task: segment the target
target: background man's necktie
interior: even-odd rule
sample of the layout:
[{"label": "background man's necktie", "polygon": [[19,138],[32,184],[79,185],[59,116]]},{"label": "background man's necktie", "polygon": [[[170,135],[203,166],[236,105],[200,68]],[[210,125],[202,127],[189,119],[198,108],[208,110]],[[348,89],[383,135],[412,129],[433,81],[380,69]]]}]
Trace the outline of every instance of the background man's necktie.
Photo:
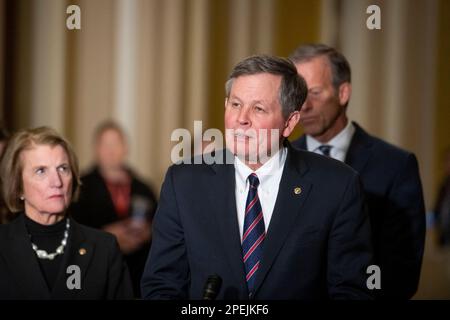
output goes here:
[{"label": "background man's necktie", "polygon": [[328,157],[330,157],[330,153],[332,146],[328,145],[322,145],[317,148],[321,151],[321,153],[324,155]]},{"label": "background man's necktie", "polygon": [[257,272],[260,265],[260,261],[262,257],[263,244],[265,236],[265,227],[261,204],[260,203],[257,189],[259,185],[259,180],[256,174],[252,173],[248,178],[250,186],[246,203],[242,243],[243,257],[246,273],[246,277],[249,293],[252,294],[254,289],[254,284]]}]

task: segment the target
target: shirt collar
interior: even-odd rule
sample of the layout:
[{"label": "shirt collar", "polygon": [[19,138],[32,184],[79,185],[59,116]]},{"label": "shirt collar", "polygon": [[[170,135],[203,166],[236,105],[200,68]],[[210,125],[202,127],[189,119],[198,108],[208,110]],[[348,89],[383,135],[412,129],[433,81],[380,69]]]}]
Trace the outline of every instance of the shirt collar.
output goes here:
[{"label": "shirt collar", "polygon": [[286,160],[288,151],[286,147],[283,147],[262,166],[255,171],[250,168],[236,156],[234,163],[237,174],[238,179],[245,184],[246,184],[248,176],[252,173],[256,173],[261,184],[262,184],[273,175],[283,168]]},{"label": "shirt collar", "polygon": [[348,122],[345,128],[329,141],[325,143],[320,142],[308,134],[306,137],[307,147],[308,151],[315,151],[322,145],[329,145],[345,153],[346,153],[350,145],[351,140],[355,131],[355,128],[351,121]]}]

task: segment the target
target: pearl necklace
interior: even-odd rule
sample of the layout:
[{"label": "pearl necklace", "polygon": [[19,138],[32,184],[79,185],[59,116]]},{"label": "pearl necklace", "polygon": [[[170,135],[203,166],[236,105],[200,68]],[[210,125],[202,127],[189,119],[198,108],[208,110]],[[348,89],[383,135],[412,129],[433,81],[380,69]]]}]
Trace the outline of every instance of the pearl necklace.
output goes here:
[{"label": "pearl necklace", "polygon": [[48,253],[44,250],[40,250],[34,243],[31,243],[32,247],[32,248],[36,253],[36,254],[39,259],[44,259],[53,260],[55,257],[64,253],[64,249],[67,243],[68,236],[68,232],[70,227],[70,221],[67,217],[66,228],[64,232],[64,236],[61,242],[60,246],[57,247],[56,251],[52,253]]}]

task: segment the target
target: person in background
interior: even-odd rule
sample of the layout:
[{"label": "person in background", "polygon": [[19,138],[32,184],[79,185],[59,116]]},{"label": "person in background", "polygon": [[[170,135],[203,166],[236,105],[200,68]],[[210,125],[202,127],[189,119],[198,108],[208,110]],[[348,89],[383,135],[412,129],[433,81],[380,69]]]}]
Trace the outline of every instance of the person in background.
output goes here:
[{"label": "person in background", "polygon": [[151,242],[151,224],[156,205],[156,198],[150,187],[141,180],[137,176],[125,163],[128,149],[125,134],[121,127],[114,122],[108,121],[101,124],[97,129],[95,135],[95,164],[81,179],[82,183],[79,200],[73,206],[74,218],[80,223],[109,232],[116,236],[121,250],[129,267],[136,299],[140,297],[140,281]]},{"label": "person in background", "polygon": [[12,222],[0,226],[0,299],[131,299],[133,295],[128,269],[123,259],[116,240],[112,235],[79,224],[70,217],[68,209],[70,203],[76,198],[80,183],[77,158],[68,142],[55,131],[46,127],[23,130],[13,135],[7,146],[0,169],[4,199],[8,209],[18,215]]},{"label": "person in background", "polygon": [[[1,197],[1,187],[0,189],[0,224],[6,223],[10,221],[11,220],[13,216],[9,211],[4,202],[3,197],[2,195]],[[5,149],[9,138],[9,134],[7,130],[2,126],[0,126],[0,162],[3,156],[3,152]]]},{"label": "person in background", "polygon": [[375,292],[378,299],[410,299],[417,291],[420,275],[425,239],[425,209],[422,188],[416,156],[369,134],[355,122],[349,121],[346,113],[351,94],[351,72],[349,64],[345,57],[333,48],[322,44],[312,44],[297,48],[290,57],[295,64],[300,75],[305,78],[308,88],[308,96],[300,112],[300,123],[305,134],[293,143],[294,147],[324,155],[346,163],[360,174],[368,205],[371,224],[375,263],[381,268],[381,289]]}]

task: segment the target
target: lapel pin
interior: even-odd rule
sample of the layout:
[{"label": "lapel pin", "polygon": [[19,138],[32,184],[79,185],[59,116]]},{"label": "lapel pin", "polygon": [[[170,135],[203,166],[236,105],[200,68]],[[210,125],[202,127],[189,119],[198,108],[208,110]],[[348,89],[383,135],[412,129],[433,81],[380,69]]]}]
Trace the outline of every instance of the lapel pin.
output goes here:
[{"label": "lapel pin", "polygon": [[294,190],[294,194],[299,195],[302,191],[303,190],[299,187],[295,187]]},{"label": "lapel pin", "polygon": [[86,249],[82,248],[79,249],[79,254],[82,256],[86,254],[87,253]]}]

